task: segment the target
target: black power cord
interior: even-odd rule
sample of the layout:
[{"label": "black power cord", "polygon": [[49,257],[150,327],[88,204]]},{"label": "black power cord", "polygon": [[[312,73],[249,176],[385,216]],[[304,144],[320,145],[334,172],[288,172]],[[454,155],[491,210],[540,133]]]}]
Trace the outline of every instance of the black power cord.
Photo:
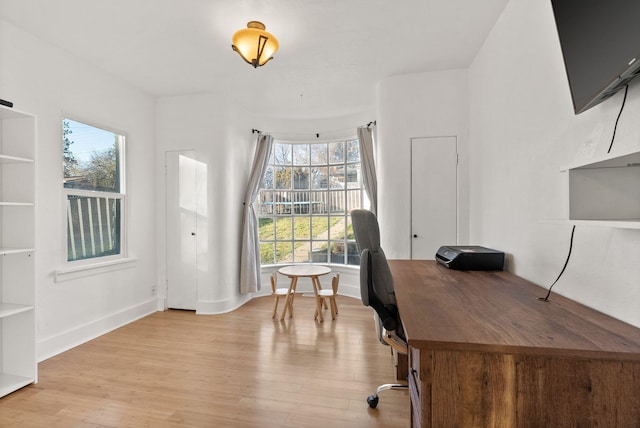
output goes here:
[{"label": "black power cord", "polygon": [[553,287],[557,282],[560,278],[564,272],[568,264],[571,255],[575,230],[575,226],[574,224],[572,230],[571,234],[569,250],[565,263],[560,273],[556,279],[553,283],[549,288],[547,294],[544,298],[541,297],[537,299],[548,303],[551,292],[551,291]]},{"label": "black power cord", "polygon": [[629,84],[625,85],[625,90],[623,99],[621,107],[616,120],[610,145],[608,150],[607,153],[611,153],[610,152],[612,148],[615,137],[616,132],[618,123],[619,120],[625,105],[626,100],[628,91],[628,85]]}]

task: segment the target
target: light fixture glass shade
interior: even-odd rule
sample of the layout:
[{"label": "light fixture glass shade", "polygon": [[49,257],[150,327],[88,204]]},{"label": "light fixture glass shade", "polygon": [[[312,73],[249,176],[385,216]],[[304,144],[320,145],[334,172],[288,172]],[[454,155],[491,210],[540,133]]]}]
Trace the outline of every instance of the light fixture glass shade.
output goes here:
[{"label": "light fixture glass shade", "polygon": [[232,46],[233,50],[239,53],[244,60],[255,68],[264,64],[273,58],[273,54],[278,50],[279,44],[277,38],[265,30],[265,26],[261,22],[255,21],[250,21],[247,25],[247,29],[241,29],[234,34],[232,40]]}]

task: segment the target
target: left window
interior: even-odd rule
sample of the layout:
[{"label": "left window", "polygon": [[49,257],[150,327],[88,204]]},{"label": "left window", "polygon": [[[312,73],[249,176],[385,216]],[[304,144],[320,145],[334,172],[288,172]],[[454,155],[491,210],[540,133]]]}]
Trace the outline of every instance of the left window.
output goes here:
[{"label": "left window", "polygon": [[115,258],[123,256],[124,207],[126,202],[124,170],[125,135],[65,117],[62,122],[63,170],[63,186],[66,209],[66,229],[67,261],[71,262],[88,259],[103,258]]}]

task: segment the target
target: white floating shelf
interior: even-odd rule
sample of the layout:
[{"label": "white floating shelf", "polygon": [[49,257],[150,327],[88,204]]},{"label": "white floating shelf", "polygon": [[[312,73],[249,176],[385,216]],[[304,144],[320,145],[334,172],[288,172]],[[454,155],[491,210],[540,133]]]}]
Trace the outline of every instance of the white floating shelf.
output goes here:
[{"label": "white floating shelf", "polygon": [[578,224],[617,228],[640,229],[640,151],[634,151],[612,154],[607,154],[585,161],[575,163],[566,168],[568,172],[569,196],[569,221]]}]

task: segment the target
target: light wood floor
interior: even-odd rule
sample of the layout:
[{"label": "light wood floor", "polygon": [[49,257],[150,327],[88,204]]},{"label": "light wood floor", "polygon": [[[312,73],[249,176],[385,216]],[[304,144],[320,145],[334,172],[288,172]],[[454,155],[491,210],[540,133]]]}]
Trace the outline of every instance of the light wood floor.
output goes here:
[{"label": "light wood floor", "polygon": [[372,312],[357,299],[338,296],[339,316],[334,322],[326,309],[324,324],[313,321],[313,298],[298,296],[295,301],[293,318],[281,322],[271,318],[273,299],[269,297],[258,298],[228,314],[210,316],[184,311],[158,312],[39,364],[39,382],[0,399],[0,427],[298,427],[409,427],[409,395],[403,391],[386,391],[381,394],[378,409],[369,409],[365,399],[379,384],[393,382],[395,377],[389,348],[381,345],[375,337]]}]

